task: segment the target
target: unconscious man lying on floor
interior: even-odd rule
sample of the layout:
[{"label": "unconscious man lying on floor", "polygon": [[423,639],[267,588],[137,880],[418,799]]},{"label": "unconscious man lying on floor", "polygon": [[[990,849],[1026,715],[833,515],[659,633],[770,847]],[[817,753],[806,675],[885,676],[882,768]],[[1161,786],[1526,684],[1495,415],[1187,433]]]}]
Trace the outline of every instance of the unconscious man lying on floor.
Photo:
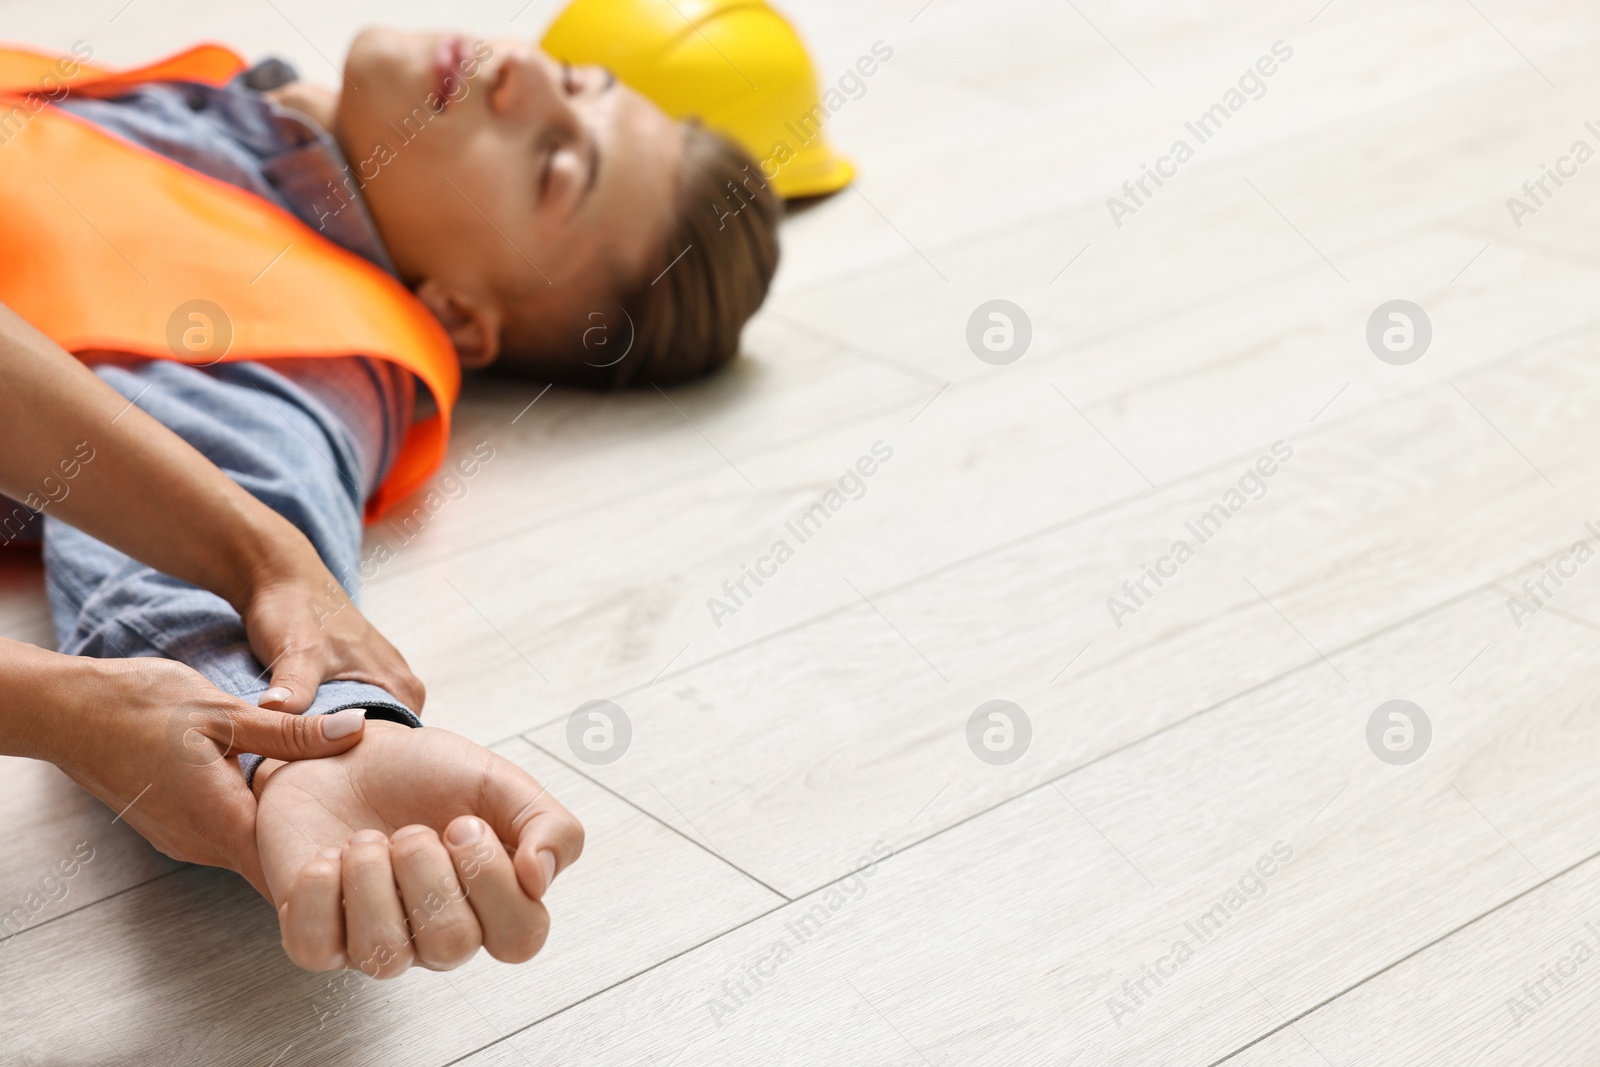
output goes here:
[{"label": "unconscious man lying on floor", "polygon": [[[226,50],[206,45],[139,71],[111,74],[72,59],[10,53],[1,65],[14,101],[33,88],[18,74],[34,62],[48,99],[33,92],[5,146],[0,195],[27,209],[0,228],[0,299],[302,531],[354,596],[364,516],[371,518],[425,485],[447,455],[450,410],[463,365],[599,387],[676,382],[707,373],[736,355],[741,327],[762,301],[777,264],[778,201],[742,150],[692,123],[678,123],[598,67],[565,67],[524,41],[366,30],[352,44],[339,93],[308,85],[274,59],[247,68]],[[309,714],[366,709],[365,739],[338,757],[289,763],[241,757],[260,803],[255,826],[262,870],[292,959],[309,968],[355,967],[386,977],[412,963],[455,967],[482,946],[499,959],[526,960],[542,945],[547,921],[538,897],[567,857],[519,848],[537,784],[519,768],[453,733],[427,728],[396,694],[353,678],[322,685]],[[59,650],[84,657],[166,657],[192,666],[222,690],[255,704],[273,699],[238,615],[223,598],[167,576],[47,515],[43,551]],[[586,343],[597,318],[628,326],[627,353]],[[575,856],[576,821],[558,835]],[[450,464],[477,462],[458,448]]]}]

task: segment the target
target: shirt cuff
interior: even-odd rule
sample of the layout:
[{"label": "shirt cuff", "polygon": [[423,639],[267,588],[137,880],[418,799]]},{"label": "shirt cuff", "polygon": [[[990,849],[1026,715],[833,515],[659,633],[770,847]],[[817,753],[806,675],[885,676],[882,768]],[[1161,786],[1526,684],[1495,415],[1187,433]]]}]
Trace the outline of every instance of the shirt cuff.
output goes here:
[{"label": "shirt cuff", "polygon": [[[337,680],[322,684],[311,706],[303,714],[307,716],[328,714],[352,708],[367,708],[367,718],[385,720],[417,728],[423,726],[421,719],[384,689],[364,682],[345,680]],[[248,787],[252,784],[254,775],[264,757],[253,754],[242,754],[237,758]],[[241,697],[253,704],[259,699],[261,692]]]}]

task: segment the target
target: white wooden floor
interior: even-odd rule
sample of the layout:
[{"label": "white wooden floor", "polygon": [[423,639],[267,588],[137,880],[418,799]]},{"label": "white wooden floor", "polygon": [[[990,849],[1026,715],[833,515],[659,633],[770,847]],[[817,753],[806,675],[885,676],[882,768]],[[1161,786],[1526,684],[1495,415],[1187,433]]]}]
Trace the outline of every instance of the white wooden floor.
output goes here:
[{"label": "white wooden floor", "polygon": [[[366,589],[367,608],[429,683],[429,719],[497,747],[544,779],[587,824],[588,853],[552,892],[553,937],[536,962],[348,984],[298,972],[281,957],[272,912],[235,877],[167,862],[50,768],[13,760],[0,767],[0,906],[18,901],[80,841],[96,849],[65,897],[0,946],[0,1060],[37,1065],[1005,1064],[1592,1064],[1600,1060],[1600,567],[1587,565],[1520,621],[1507,600],[1600,521],[1600,162],[1588,163],[1517,225],[1505,202],[1583,140],[1600,150],[1600,19],[1578,0],[1233,0],[1133,5],[1097,0],[810,0],[790,6],[830,82],[881,39],[894,54],[830,127],[861,168],[859,184],[787,222],[782,273],[737,369],[700,388],[600,397],[493,383],[469,389],[455,446],[491,442],[496,458]],[[356,26],[380,19],[537,34],[554,2],[378,3],[8,0],[3,35],[131,62],[206,36],[284,55],[324,79]],[[706,605],[878,441],[893,458],[735,614],[715,626]],[[1158,157],[1280,40],[1293,57],[1121,227],[1105,202]],[[1119,629],[1105,605],[1281,441],[1293,457]],[[980,362],[965,342],[969,314],[996,297],[1026,309],[1032,347],[1006,367]],[[622,706],[634,733],[621,759],[591,767],[566,744],[567,715],[594,698]],[[1433,343],[1415,363],[1381,362],[1365,342],[1368,316],[1394,298],[1425,309]],[[968,717],[995,698],[1024,708],[1032,740],[1016,762],[992,766],[968,748]],[[1368,747],[1368,718],[1394,698],[1423,708],[1433,733],[1421,759],[1395,766]],[[36,567],[0,570],[0,632],[49,642]]]}]

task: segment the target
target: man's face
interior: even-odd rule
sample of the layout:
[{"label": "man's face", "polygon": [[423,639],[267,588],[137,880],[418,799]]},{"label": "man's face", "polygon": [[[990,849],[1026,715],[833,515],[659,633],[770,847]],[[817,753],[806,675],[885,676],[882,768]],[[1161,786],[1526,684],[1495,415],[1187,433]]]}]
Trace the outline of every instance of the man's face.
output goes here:
[{"label": "man's face", "polygon": [[658,107],[596,67],[566,68],[523,39],[477,41],[460,35],[368,28],[351,45],[337,109],[336,136],[362,186],[368,206],[403,279],[442,321],[467,365],[484,365],[497,355],[500,331],[509,324],[524,334],[544,323],[570,322],[576,305],[613,303],[620,287],[642,277],[651,266],[671,222],[683,133]]}]

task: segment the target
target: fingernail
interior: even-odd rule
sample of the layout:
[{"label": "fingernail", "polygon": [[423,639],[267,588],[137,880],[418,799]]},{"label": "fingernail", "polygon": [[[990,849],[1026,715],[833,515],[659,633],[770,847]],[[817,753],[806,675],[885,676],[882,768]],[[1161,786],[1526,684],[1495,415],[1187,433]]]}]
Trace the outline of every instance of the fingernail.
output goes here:
[{"label": "fingernail", "polygon": [[542,850],[536,855],[544,875],[544,888],[548,892],[556,873],[556,858],[553,852],[549,850]]},{"label": "fingernail", "polygon": [[372,828],[367,828],[356,831],[348,840],[349,845],[387,843],[389,838],[382,831]]},{"label": "fingernail", "polygon": [[258,706],[263,706],[272,703],[281,703],[288,700],[293,695],[289,689],[280,686],[270,688],[258,698]]},{"label": "fingernail", "polygon": [[337,863],[341,857],[341,853],[339,849],[331,848],[321,849],[320,855],[327,860]]},{"label": "fingernail", "polygon": [[446,832],[451,843],[460,846],[475,844],[483,838],[484,826],[482,820],[468,817],[454,821]]},{"label": "fingernail", "polygon": [[337,740],[348,736],[360,730],[365,719],[367,708],[349,708],[327,715],[323,717],[323,736],[329,740]]}]

